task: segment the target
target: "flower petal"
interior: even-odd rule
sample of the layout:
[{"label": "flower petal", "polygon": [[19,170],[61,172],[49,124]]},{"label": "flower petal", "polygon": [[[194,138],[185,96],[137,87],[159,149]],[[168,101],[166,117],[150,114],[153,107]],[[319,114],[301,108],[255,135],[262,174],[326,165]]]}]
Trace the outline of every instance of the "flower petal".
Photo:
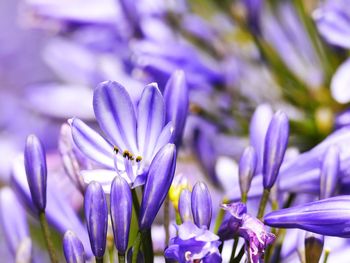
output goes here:
[{"label": "flower petal", "polygon": [[139,150],[144,159],[149,160],[153,151],[154,147],[156,146],[157,140],[161,132],[164,125],[165,119],[165,110],[164,101],[156,83],[153,83],[146,86],[142,94],[138,107],[137,137],[138,141]]},{"label": "flower petal", "polygon": [[169,122],[162,130],[157,140],[157,143],[153,151],[152,156],[153,157],[162,147],[168,143],[172,143],[173,141],[174,128],[172,122]]},{"label": "flower petal", "polygon": [[348,103],[350,100],[350,92],[349,88],[350,82],[350,76],[349,72],[350,68],[350,59],[347,59],[337,70],[333,76],[331,83],[331,93],[333,98],[339,103]]},{"label": "flower petal", "polygon": [[136,142],[136,118],[134,108],[134,106],[128,93],[123,86],[116,82],[112,81],[107,81],[99,84],[94,91],[93,101],[93,105],[96,118],[103,132],[111,139],[112,143],[124,150],[128,150],[135,154],[138,154]]},{"label": "flower petal", "polygon": [[74,118],[69,121],[72,129],[72,134],[74,142],[78,147],[86,156],[95,161],[109,168],[113,169],[114,167],[113,154],[114,156],[113,146],[108,142],[101,136],[82,121],[76,118]]}]

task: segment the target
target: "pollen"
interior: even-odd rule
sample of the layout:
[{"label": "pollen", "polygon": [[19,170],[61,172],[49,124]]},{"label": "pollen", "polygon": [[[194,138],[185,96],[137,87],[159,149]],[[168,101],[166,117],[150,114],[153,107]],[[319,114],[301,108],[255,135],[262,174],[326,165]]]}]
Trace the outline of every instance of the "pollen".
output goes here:
[{"label": "pollen", "polygon": [[129,151],[127,150],[126,149],[123,153],[123,157],[126,158],[128,158],[130,160],[134,160],[133,154]]},{"label": "pollen", "polygon": [[113,150],[115,153],[116,154],[120,153],[119,152],[119,148],[116,146],[114,146]]},{"label": "pollen", "polygon": [[137,156],[136,158],[136,162],[141,162],[142,161],[142,157],[141,156]]}]

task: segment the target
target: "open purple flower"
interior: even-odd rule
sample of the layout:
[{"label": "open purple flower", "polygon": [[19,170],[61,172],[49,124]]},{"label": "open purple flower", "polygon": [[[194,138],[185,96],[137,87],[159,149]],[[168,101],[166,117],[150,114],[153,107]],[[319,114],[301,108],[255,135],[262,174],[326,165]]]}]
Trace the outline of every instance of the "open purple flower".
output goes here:
[{"label": "open purple flower", "polygon": [[246,249],[250,258],[251,262],[259,262],[259,260],[264,254],[265,250],[268,245],[272,244],[276,237],[271,233],[267,232],[264,225],[261,221],[247,213],[246,207],[243,203],[239,202],[238,203],[224,204],[222,205],[223,209],[227,210],[230,214],[230,216],[226,217],[219,230],[219,235],[222,239],[226,239],[233,238],[234,234],[236,234],[244,238],[246,243]]},{"label": "open purple flower", "polygon": [[197,262],[210,263],[217,263],[222,262],[222,260],[218,247],[221,243],[219,240],[219,237],[204,228],[198,228],[196,225],[189,221],[187,221],[181,225],[177,226],[177,236],[171,239],[169,247],[165,251],[165,258],[170,259],[176,260],[180,263]]},{"label": "open purple flower", "polygon": [[297,228],[323,235],[342,237],[346,238],[350,237],[350,196],[338,196],[304,204],[268,213],[264,218],[264,223],[272,227],[285,228]]},{"label": "open purple flower", "polygon": [[116,82],[111,81],[107,81],[99,84],[94,92],[93,100],[93,104],[95,115],[101,129],[108,139],[106,139],[93,130],[80,120],[75,118],[70,121],[72,129],[73,140],[81,151],[88,157],[107,169],[81,171],[85,182],[98,181],[104,188],[105,192],[109,192],[111,183],[117,173],[121,176],[133,187],[144,184],[146,179],[148,170],[153,158],[160,148],[170,141],[172,136],[172,127],[169,122],[166,126],[165,119],[165,109],[163,97],[155,83],[150,84],[146,86],[136,107],[131,99],[129,94],[124,87]]}]

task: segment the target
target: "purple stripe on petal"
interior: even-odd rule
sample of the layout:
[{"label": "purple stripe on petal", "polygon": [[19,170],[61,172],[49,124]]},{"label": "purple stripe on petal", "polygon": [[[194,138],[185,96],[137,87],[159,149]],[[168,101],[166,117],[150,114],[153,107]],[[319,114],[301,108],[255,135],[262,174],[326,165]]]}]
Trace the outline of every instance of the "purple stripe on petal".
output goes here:
[{"label": "purple stripe on petal", "polygon": [[114,162],[113,157],[114,153],[113,150],[113,146],[110,144],[101,136],[82,121],[76,118],[74,118],[69,121],[71,126],[73,139],[75,143],[78,147],[86,156],[102,165],[112,169],[114,168]]},{"label": "purple stripe on petal", "polygon": [[101,128],[107,136],[111,139],[112,143],[118,146],[123,150],[129,150],[134,154],[138,154],[136,142],[136,118],[134,108],[134,106],[128,93],[124,87],[116,82],[112,81],[107,81],[99,84],[94,91],[93,101],[93,105],[96,118]]},{"label": "purple stripe on petal", "polygon": [[146,86],[143,92],[140,100],[138,106],[137,138],[140,153],[146,161],[147,160],[151,159],[151,155],[153,151],[153,146],[155,145],[164,125],[165,119],[165,110],[164,101],[156,83],[153,83]]}]

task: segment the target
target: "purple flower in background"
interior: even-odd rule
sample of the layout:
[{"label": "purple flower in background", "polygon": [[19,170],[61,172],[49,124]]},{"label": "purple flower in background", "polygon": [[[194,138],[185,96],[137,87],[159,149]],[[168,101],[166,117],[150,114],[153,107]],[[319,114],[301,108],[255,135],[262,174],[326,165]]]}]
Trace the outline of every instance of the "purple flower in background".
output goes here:
[{"label": "purple flower in background", "polygon": [[201,182],[198,182],[193,188],[191,198],[191,205],[194,222],[198,227],[203,227],[203,226],[209,229],[211,221],[212,213],[212,202],[210,194],[208,189],[205,183]]},{"label": "purple flower in background", "polygon": [[326,152],[322,164],[320,178],[320,199],[328,198],[334,195],[339,180],[338,179],[340,163],[339,149],[335,146],[331,146]]},{"label": "purple flower in background", "polygon": [[189,221],[193,221],[192,211],[191,206],[191,194],[190,190],[186,189],[183,189],[181,192],[179,199],[178,207],[178,211],[180,215],[182,222]]},{"label": "purple flower in background", "polygon": [[85,261],[85,254],[83,244],[75,234],[75,233],[69,230],[64,234],[63,241],[63,249],[65,257],[67,263],[84,263]]},{"label": "purple flower in background", "polygon": [[94,92],[93,101],[95,115],[101,129],[107,135],[108,139],[105,139],[79,119],[72,119],[70,123],[72,128],[73,140],[81,151],[88,157],[107,169],[91,170],[86,170],[82,172],[85,182],[97,181],[103,186],[105,191],[109,193],[111,183],[114,177],[119,174],[133,187],[144,184],[146,179],[149,167],[155,155],[159,150],[163,146],[170,141],[172,134],[172,127],[169,122],[166,126],[165,119],[165,107],[163,97],[155,83],[146,86],[137,107],[133,103],[128,93],[124,87],[116,82],[107,81],[98,85]]},{"label": "purple flower in background", "polygon": [[5,238],[7,244],[13,257],[15,257],[21,243],[24,239],[29,238],[29,229],[26,217],[25,211],[21,205],[15,194],[9,187],[1,188],[0,195],[0,221]]},{"label": "purple flower in background", "polygon": [[350,237],[350,196],[338,196],[308,203],[293,207],[271,212],[265,215],[264,219],[264,223],[272,227],[285,228],[297,228],[323,235],[342,237],[346,238]]},{"label": "purple flower in background", "polygon": [[277,178],[284,156],[287,147],[289,134],[289,128],[288,119],[284,112],[278,111],[272,118],[267,131],[265,139],[264,153],[263,172],[263,184],[265,189],[270,189],[274,184]]},{"label": "purple flower in background", "polygon": [[246,195],[248,193],[252,179],[255,174],[257,163],[257,156],[255,150],[251,145],[244,150],[239,163],[239,181],[241,192],[241,193]]},{"label": "purple flower in background", "polygon": [[202,228],[198,228],[196,225],[189,221],[187,221],[181,225],[176,226],[177,230],[177,236],[171,239],[169,247],[165,251],[165,257],[168,259],[176,260],[180,263],[195,262],[199,261],[205,263],[218,263],[223,262],[218,248],[221,243],[219,240],[219,237],[214,234],[206,229]]},{"label": "purple flower in background", "polygon": [[32,197],[33,203],[39,212],[44,212],[46,205],[46,195],[47,175],[47,171],[45,150],[42,144],[38,138],[34,135],[30,135],[27,137],[24,155],[24,161],[27,178],[30,191]]},{"label": "purple flower in background", "polygon": [[170,187],[174,176],[176,164],[176,148],[174,144],[167,144],[161,148],[154,158],[154,160],[151,165],[149,169],[149,174],[146,181],[143,194],[140,210],[139,224],[140,230],[145,230],[150,228],[165,198],[168,193]]},{"label": "purple flower in background", "polygon": [[254,217],[248,214],[246,206],[243,203],[239,202],[238,203],[224,204],[222,205],[223,209],[224,209],[230,213],[230,217],[226,217],[223,223],[220,227],[219,232],[219,236],[224,239],[233,238],[235,233],[237,234],[245,239],[246,247],[247,252],[251,261],[255,263],[260,261],[258,260],[263,257],[266,247],[274,242],[275,236],[271,233],[267,232],[264,225],[261,221]]},{"label": "purple flower in background", "polygon": [[96,182],[91,182],[88,186],[85,193],[84,200],[84,208],[87,225],[90,241],[92,251],[96,258],[102,258],[105,252],[106,244],[107,231],[108,215],[108,210],[106,198],[103,190],[100,184]]}]

